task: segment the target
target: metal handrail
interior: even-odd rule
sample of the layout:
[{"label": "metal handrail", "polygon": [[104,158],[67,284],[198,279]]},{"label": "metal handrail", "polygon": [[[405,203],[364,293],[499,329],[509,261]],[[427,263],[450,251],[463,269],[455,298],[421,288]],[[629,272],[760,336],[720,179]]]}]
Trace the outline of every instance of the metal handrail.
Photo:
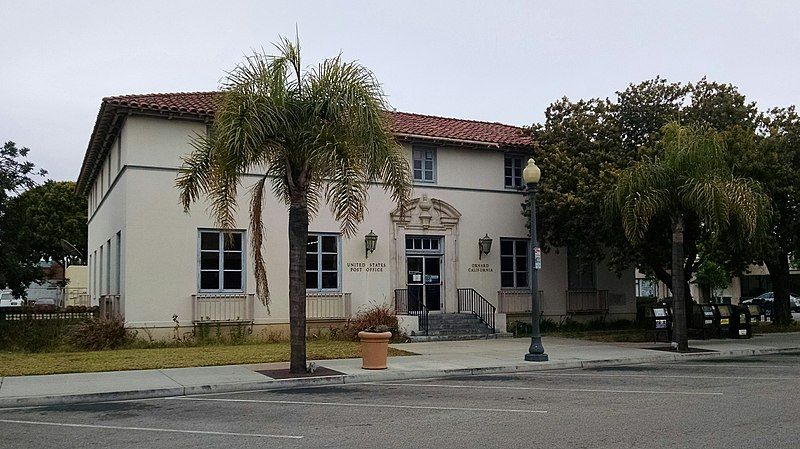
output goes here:
[{"label": "metal handrail", "polygon": [[409,307],[408,298],[408,289],[395,289],[395,313],[415,316],[419,316],[419,330],[424,332],[427,336],[429,332],[429,316],[430,312],[429,308],[420,301],[417,305],[420,309],[414,309]]},{"label": "metal handrail", "polygon": [[480,320],[490,327],[493,333],[496,332],[495,321],[495,314],[496,308],[487,300],[475,290],[471,288],[457,288],[458,296],[458,312],[470,312],[477,316]]}]

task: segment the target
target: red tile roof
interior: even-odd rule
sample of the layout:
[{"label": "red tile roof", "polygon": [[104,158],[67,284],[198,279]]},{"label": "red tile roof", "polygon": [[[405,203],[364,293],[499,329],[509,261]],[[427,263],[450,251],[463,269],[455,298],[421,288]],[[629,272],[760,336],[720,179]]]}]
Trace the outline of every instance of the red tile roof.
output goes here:
[{"label": "red tile roof", "polygon": [[[393,133],[422,137],[462,140],[508,146],[531,146],[531,139],[522,133],[522,128],[505,124],[400,112],[391,112]],[[111,105],[148,111],[194,115],[205,117],[214,117],[214,98],[218,92],[191,92],[185,93],[151,94],[107,97],[102,100]]]},{"label": "red tile roof", "polygon": [[[78,191],[84,191],[95,175],[96,163],[107,142],[108,133],[115,132],[117,112],[152,113],[168,116],[207,120],[212,119],[214,114],[214,99],[219,92],[188,92],[186,93],[163,93],[115,96],[103,98],[100,110],[78,180]],[[400,112],[389,112],[392,118],[391,129],[398,139],[428,141],[466,145],[487,146],[502,149],[526,149],[532,146],[532,139],[519,127],[497,123]]]}]

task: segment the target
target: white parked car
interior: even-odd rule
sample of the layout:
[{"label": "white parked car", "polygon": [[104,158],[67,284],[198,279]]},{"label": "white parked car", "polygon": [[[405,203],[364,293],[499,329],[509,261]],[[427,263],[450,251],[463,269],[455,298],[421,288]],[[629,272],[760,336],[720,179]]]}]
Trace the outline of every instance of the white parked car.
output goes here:
[{"label": "white parked car", "polygon": [[24,300],[20,299],[14,298],[10,291],[4,291],[0,293],[0,308],[9,307],[20,307],[24,305]]}]

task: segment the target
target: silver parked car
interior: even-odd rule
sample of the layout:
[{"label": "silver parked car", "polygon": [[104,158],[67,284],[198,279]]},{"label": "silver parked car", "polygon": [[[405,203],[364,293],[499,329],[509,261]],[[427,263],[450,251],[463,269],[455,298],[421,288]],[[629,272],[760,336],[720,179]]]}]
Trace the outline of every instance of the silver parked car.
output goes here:
[{"label": "silver parked car", "polygon": [[[754,298],[747,299],[742,301],[742,304],[757,304],[763,307],[765,307],[771,310],[773,308],[774,298],[774,292],[767,292]],[[800,312],[800,297],[794,294],[790,294],[790,310],[793,312]]]}]

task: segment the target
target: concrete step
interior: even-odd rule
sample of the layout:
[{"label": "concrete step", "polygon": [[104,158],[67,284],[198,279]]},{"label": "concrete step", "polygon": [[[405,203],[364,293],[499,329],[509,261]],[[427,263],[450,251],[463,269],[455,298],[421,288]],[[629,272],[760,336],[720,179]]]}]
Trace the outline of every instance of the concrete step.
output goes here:
[{"label": "concrete step", "polygon": [[490,328],[484,327],[485,328],[461,329],[429,329],[429,335],[459,335],[482,334],[487,334],[492,333]]},{"label": "concrete step", "polygon": [[500,333],[488,334],[471,334],[449,335],[420,335],[410,336],[411,342],[442,341],[456,341],[467,340],[490,339],[513,338],[513,334],[505,332]]},{"label": "concrete step", "polygon": [[447,324],[443,324],[429,323],[429,327],[435,327],[439,329],[461,329],[484,328],[488,327],[483,323],[479,322],[475,322],[463,323]]},{"label": "concrete step", "polygon": [[462,319],[477,318],[473,313],[430,313],[428,318],[432,319],[453,320]]}]

